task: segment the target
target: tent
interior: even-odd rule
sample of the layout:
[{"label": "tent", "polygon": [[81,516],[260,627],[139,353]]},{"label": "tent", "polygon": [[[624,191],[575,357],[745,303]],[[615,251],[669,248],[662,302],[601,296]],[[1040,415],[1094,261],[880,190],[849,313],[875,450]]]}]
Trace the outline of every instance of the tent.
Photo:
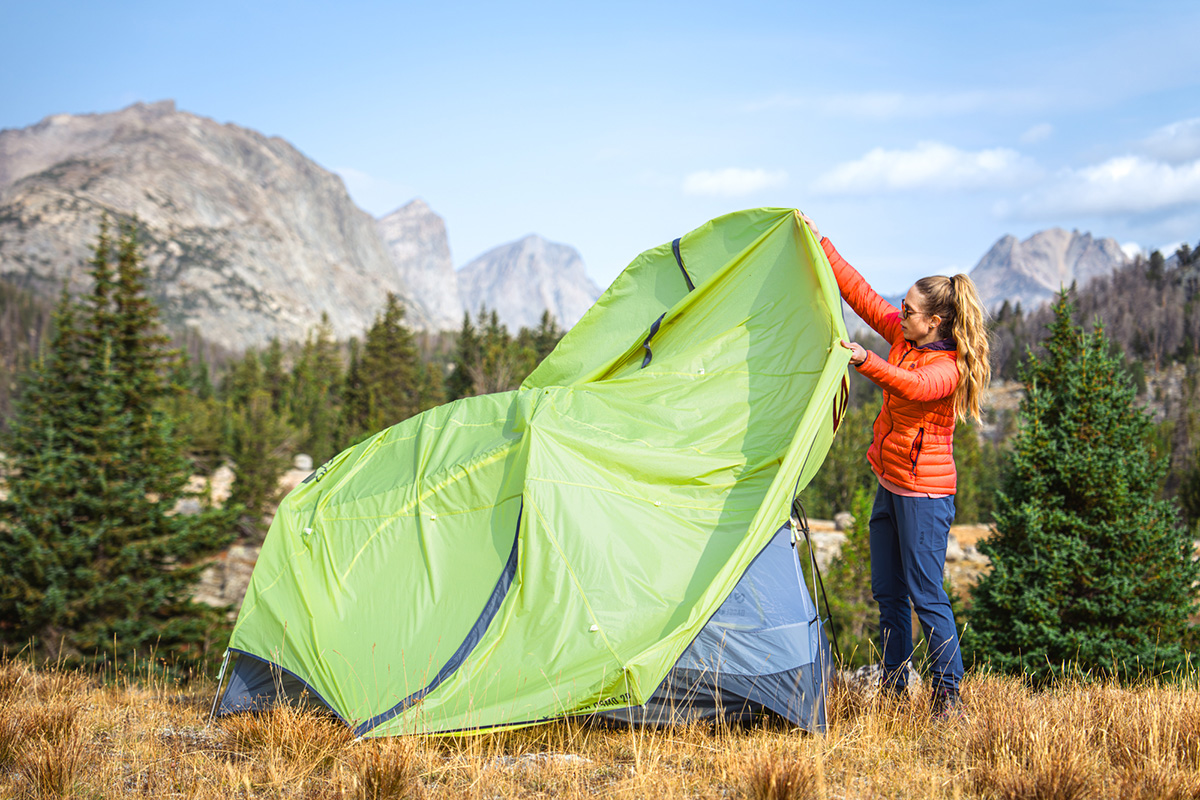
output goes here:
[{"label": "tent", "polygon": [[[742,696],[744,708],[776,710],[798,724],[821,727],[826,646],[820,620],[778,538],[793,500],[823,460],[845,408],[847,351],[835,345],[845,334],[837,285],[818,244],[793,209],[757,209],[727,215],[635,258],[518,390],[458,400],[408,419],[335,456],[285,498],[269,531],[231,638],[232,671],[218,698],[221,713],[260,707],[307,692],[363,736],[453,732],[520,726],[562,717],[631,709],[629,719],[666,720],[656,708],[677,707],[684,681],[708,674],[717,701]],[[782,562],[792,572],[790,613],[770,611]],[[759,599],[756,621],[730,596]]]}]

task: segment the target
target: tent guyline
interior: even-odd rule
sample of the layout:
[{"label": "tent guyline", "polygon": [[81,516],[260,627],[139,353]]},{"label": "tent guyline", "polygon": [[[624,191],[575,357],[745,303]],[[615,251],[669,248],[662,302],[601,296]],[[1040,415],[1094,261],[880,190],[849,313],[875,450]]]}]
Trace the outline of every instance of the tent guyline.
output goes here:
[{"label": "tent guyline", "polygon": [[825,626],[800,574],[794,529],[792,503],[823,461],[845,407],[846,351],[835,344],[846,335],[836,283],[819,245],[793,209],[754,209],[723,216],[636,258],[517,390],[457,400],[396,424],[332,458],[283,500],[266,538],[231,638],[214,713],[262,709],[305,696],[328,707],[360,736],[480,731],[585,715],[642,726],[777,714],[808,730],[822,730],[831,660]]}]

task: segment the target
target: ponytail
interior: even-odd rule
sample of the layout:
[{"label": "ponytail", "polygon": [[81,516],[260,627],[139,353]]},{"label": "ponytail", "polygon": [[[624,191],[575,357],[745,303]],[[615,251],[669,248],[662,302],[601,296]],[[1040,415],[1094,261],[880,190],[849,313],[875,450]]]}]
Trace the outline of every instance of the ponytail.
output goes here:
[{"label": "ponytail", "polygon": [[973,281],[964,273],[950,278],[939,276],[924,278],[916,282],[916,287],[926,300],[928,313],[943,318],[938,332],[943,338],[953,337],[957,347],[959,379],[954,396],[955,415],[964,421],[969,417],[979,421],[983,397],[990,381],[990,345],[986,323],[986,314]]}]

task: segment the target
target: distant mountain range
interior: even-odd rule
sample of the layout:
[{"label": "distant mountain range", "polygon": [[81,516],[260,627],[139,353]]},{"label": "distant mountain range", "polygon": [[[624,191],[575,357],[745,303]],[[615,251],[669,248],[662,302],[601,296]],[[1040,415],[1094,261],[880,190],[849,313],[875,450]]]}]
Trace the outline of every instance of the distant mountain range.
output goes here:
[{"label": "distant mountain range", "polygon": [[271,338],[302,340],[326,313],[338,339],[363,334],[391,291],[399,295],[407,310],[407,324],[419,329],[457,329],[464,311],[485,303],[512,327],[539,317],[547,307],[564,328],[573,324],[600,292],[587,278],[577,251],[533,238],[497,249],[521,248],[526,254],[512,263],[500,260],[497,275],[488,275],[489,253],[471,264],[469,304],[461,301],[444,222],[419,199],[377,221],[353,203],[339,177],[317,165],[284,140],[177,110],[172,101],[134,105],[114,113],[52,116],[29,128],[0,131],[0,278],[54,298],[66,281],[74,292],[85,290],[85,267],[103,213],[117,221],[137,216],[151,288],[169,326],[195,328],[206,340],[234,349],[263,345]]},{"label": "distant mountain range", "polygon": [[[0,278],[54,298],[66,280],[73,291],[84,291],[84,269],[102,212],[117,221],[137,216],[152,290],[169,325],[196,329],[205,339],[232,349],[263,345],[272,337],[300,341],[326,313],[338,339],[363,334],[391,291],[405,304],[409,326],[429,330],[457,329],[466,310],[474,316],[481,305],[495,310],[509,328],[536,326],[547,309],[562,327],[571,327],[600,294],[576,249],[534,235],[494,248],[455,272],[445,222],[419,198],[377,220],[355,206],[339,177],[317,165],[284,140],[177,110],[172,101],[134,105],[114,113],[52,116],[29,128],[0,131]],[[1032,309],[1075,280],[1082,284],[1129,262],[1116,241],[1053,228],[1021,241],[1009,235],[999,240],[970,272],[990,309],[1008,300]],[[852,334],[857,319],[848,314]]]},{"label": "distant mountain range", "polygon": [[103,212],[117,220],[137,215],[152,291],[171,326],[196,328],[207,340],[232,348],[263,344],[274,335],[287,340],[302,339],[325,311],[338,338],[358,335],[370,324],[389,290],[404,298],[414,324],[429,325],[430,313],[399,276],[371,217],[352,203],[340,178],[316,165],[284,140],[181,112],[170,102],[138,104],[110,114],[52,116],[27,129],[0,131],[0,277],[54,297],[68,279],[74,291],[83,289],[84,268]]}]

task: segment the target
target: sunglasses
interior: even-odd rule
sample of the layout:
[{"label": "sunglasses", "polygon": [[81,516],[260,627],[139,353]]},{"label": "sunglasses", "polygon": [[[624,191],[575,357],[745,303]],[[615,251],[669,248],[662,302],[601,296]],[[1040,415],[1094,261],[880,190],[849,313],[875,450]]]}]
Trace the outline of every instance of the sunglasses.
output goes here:
[{"label": "sunglasses", "polygon": [[927,312],[916,311],[912,309],[907,305],[906,301],[902,299],[901,304],[900,316],[902,320],[907,320],[912,315],[916,314],[927,315]]}]

